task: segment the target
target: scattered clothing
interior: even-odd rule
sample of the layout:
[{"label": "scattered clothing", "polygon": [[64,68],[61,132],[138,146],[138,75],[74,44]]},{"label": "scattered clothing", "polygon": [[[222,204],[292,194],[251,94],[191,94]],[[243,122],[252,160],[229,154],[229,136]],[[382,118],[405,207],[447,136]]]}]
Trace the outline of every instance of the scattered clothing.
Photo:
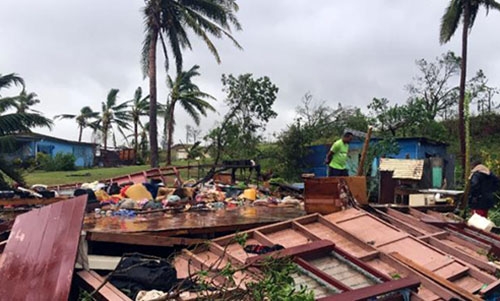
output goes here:
[{"label": "scattered clothing", "polygon": [[152,194],[148,191],[144,185],[140,183],[129,186],[124,192],[124,193],[126,197],[137,201],[145,199],[149,200],[153,199],[153,198]]}]

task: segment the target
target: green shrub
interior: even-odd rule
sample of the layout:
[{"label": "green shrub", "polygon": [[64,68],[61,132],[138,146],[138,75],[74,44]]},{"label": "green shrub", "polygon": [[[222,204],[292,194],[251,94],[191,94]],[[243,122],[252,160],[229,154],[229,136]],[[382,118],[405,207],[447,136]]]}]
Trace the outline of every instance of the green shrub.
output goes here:
[{"label": "green shrub", "polygon": [[66,154],[59,152],[53,158],[46,154],[42,153],[38,153],[37,157],[37,161],[39,164],[39,168],[46,171],[69,171],[76,170],[75,162],[76,160],[75,156],[71,154]]}]

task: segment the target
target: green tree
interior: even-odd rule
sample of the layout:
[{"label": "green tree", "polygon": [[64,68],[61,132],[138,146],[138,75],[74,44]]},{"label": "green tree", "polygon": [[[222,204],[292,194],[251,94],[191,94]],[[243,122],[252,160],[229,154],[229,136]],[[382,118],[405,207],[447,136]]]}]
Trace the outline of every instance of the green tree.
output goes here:
[{"label": "green tree", "polygon": [[487,14],[490,9],[495,9],[500,11],[500,4],[494,0],[451,0],[442,17],[440,31],[440,40],[441,44],[447,43],[452,37],[458,28],[458,24],[462,21],[463,25],[462,30],[462,53],[461,70],[459,90],[459,106],[458,110],[459,120],[460,155],[462,168],[465,169],[465,155],[466,151],[464,110],[466,83],[467,52],[468,42],[468,35],[473,26],[480,7],[485,7]]},{"label": "green tree", "polygon": [[94,112],[89,106],[85,106],[80,109],[80,113],[79,115],[69,114],[63,114],[54,116],[54,119],[75,119],[78,125],[79,131],[78,138],[78,142],[81,142],[82,138],[83,130],[88,127],[93,128],[94,128],[94,124],[93,122],[97,120],[99,116],[99,112]]},{"label": "green tree", "polygon": [[446,118],[451,117],[448,113],[448,109],[453,106],[456,102],[458,91],[457,86],[450,86],[449,81],[459,73],[461,59],[451,51],[441,55],[441,57],[436,58],[436,62],[429,62],[424,59],[417,60],[416,64],[420,73],[415,77],[413,82],[406,87],[410,95],[410,100],[417,100],[421,101],[424,108],[431,119],[440,116]]},{"label": "green tree", "polygon": [[469,80],[467,87],[471,94],[471,103],[476,103],[477,107],[477,113],[483,115],[492,113],[494,106],[493,100],[494,96],[500,93],[500,89],[488,85],[488,80],[483,70],[479,70],[473,78]]},{"label": "green tree", "polygon": [[272,108],[278,92],[278,87],[272,83],[270,79],[266,76],[255,79],[252,74],[245,74],[235,77],[231,74],[222,76],[223,89],[226,94],[225,104],[228,106],[228,112],[225,116],[221,124],[211,131],[207,137],[211,144],[212,153],[215,153],[215,164],[217,164],[222,154],[231,157],[250,158],[258,155],[258,143],[262,137],[262,131],[270,119],[274,118],[278,115]]},{"label": "green tree", "polygon": [[[21,113],[13,111],[17,110],[16,103],[16,97],[4,97],[0,94],[0,153],[7,153],[14,150],[14,143],[13,135],[23,132],[30,132],[31,128],[36,127],[46,127],[51,128],[52,124],[52,121],[36,113],[29,113],[25,112]],[[8,178],[20,183],[24,183],[21,173],[9,162],[2,156],[0,156],[0,188],[5,188],[8,186],[7,181]],[[16,85],[20,85],[24,86],[24,82],[22,78],[13,73],[5,75],[0,74],[0,93],[5,89],[9,88]]]},{"label": "green tree", "polygon": [[134,98],[130,101],[131,105],[129,113],[131,117],[133,124],[134,148],[134,155],[137,159],[139,148],[139,127],[144,130],[144,126],[141,121],[141,116],[148,116],[149,108],[149,95],[144,97],[142,95],[142,90],[140,86],[135,90]]},{"label": "green tree", "polygon": [[111,89],[108,94],[106,101],[101,103],[102,111],[101,110],[98,120],[94,124],[95,128],[101,133],[104,146],[104,150],[107,150],[108,134],[111,132],[114,136],[113,129],[113,125],[116,125],[119,132],[125,137],[126,137],[123,131],[125,129],[130,129],[129,124],[131,119],[127,111],[128,101],[120,104],[117,103],[117,95],[119,91],[118,89]]},{"label": "green tree", "polygon": [[175,109],[178,104],[188,113],[188,115],[192,118],[196,125],[200,125],[200,115],[206,116],[207,110],[216,111],[211,104],[206,101],[210,99],[215,100],[215,98],[208,94],[201,91],[197,85],[192,82],[192,78],[200,75],[199,71],[199,66],[196,65],[187,71],[180,72],[174,81],[170,76],[168,76],[167,85],[170,90],[170,96],[166,104],[165,125],[167,136],[167,165],[171,165],[171,149],[173,142],[173,137],[175,122]]},{"label": "green tree", "polygon": [[142,60],[143,71],[149,78],[150,109],[149,113],[150,121],[150,131],[149,131],[151,150],[150,162],[152,167],[158,167],[157,93],[156,70],[157,42],[160,40],[162,50],[165,57],[165,67],[168,72],[169,62],[169,55],[166,45],[170,46],[171,54],[175,60],[177,73],[181,73],[183,60],[182,50],[192,48],[191,42],[187,34],[187,29],[191,29],[195,35],[203,40],[216,59],[220,64],[220,56],[209,36],[220,38],[225,36],[232,40],[237,47],[241,48],[231,34],[232,24],[238,31],[241,27],[235,15],[238,8],[235,0],[193,0],[189,1],[183,0],[145,0],[145,7],[143,11],[145,27],[145,38],[143,43]]}]

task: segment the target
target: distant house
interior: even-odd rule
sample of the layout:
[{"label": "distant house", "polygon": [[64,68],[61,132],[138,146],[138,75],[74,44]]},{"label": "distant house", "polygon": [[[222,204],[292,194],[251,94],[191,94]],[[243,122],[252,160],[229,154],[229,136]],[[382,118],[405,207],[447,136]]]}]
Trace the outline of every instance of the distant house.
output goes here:
[{"label": "distant house", "polygon": [[[454,164],[454,160],[447,152],[447,145],[449,144],[422,137],[412,137],[408,138],[395,138],[399,148],[399,153],[395,154],[386,154],[386,158],[403,159],[427,159],[432,157],[437,158],[442,158],[444,170],[443,171],[449,179],[453,179]],[[323,145],[317,145],[309,147],[309,152],[305,159],[306,166],[309,166],[304,172],[314,173],[317,177],[326,176],[327,171],[327,167],[324,163],[326,155],[332,144],[325,144]],[[348,157],[348,166],[349,174],[353,175],[356,173],[364,141],[360,139],[355,139],[350,143]],[[380,158],[375,158],[372,163],[372,176],[376,175],[380,162]],[[381,140],[380,138],[372,138],[369,146],[373,146]]]},{"label": "distant house", "polygon": [[194,145],[188,144],[174,144],[171,149],[173,150],[171,151],[175,154],[174,159],[177,160],[186,160],[188,157],[188,150]]},{"label": "distant house", "polygon": [[78,167],[90,167],[94,165],[94,160],[96,144],[90,143],[72,141],[36,133],[15,134],[16,146],[16,151],[4,155],[7,159],[12,160],[18,159],[25,160],[32,158],[36,158],[37,153],[43,153],[52,157],[59,153],[74,155],[76,159],[75,164]]}]

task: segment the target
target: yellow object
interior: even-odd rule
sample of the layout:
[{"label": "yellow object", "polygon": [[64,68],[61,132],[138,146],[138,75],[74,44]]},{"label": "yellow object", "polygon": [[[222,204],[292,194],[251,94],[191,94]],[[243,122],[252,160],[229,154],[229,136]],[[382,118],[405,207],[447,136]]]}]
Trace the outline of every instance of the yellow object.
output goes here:
[{"label": "yellow object", "polygon": [[95,193],[97,200],[101,201],[105,201],[110,199],[111,198],[105,191],[101,189],[101,190],[96,191]]},{"label": "yellow object", "polygon": [[140,201],[145,199],[149,200],[153,199],[151,194],[143,185],[139,183],[140,184],[135,184],[131,186],[125,191],[125,195],[129,198],[136,201]]},{"label": "yellow object", "polygon": [[256,195],[257,193],[256,189],[250,188],[252,189],[248,189],[244,190],[243,196],[244,198],[249,200],[254,201],[256,200]]}]

